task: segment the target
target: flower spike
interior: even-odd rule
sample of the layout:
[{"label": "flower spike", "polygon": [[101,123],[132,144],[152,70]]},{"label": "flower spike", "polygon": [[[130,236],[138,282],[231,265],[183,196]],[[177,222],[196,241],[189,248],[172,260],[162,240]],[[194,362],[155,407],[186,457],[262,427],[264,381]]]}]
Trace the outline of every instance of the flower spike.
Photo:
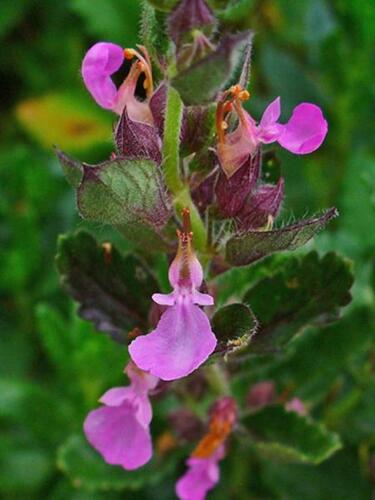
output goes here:
[{"label": "flower spike", "polygon": [[187,376],[201,365],[215,349],[217,341],[206,315],[198,306],[207,306],[213,304],[213,299],[210,295],[199,292],[203,279],[203,271],[192,247],[192,241],[193,235],[191,231],[189,210],[185,209],[182,214],[183,220],[183,228],[178,232],[179,244],[177,254],[169,269],[169,280],[174,290],[169,294],[153,294],[152,299],[159,305],[168,306],[161,318],[155,330],[148,334],[137,338],[131,343],[129,350],[131,357],[138,367],[149,372],[163,380],[173,380]]}]

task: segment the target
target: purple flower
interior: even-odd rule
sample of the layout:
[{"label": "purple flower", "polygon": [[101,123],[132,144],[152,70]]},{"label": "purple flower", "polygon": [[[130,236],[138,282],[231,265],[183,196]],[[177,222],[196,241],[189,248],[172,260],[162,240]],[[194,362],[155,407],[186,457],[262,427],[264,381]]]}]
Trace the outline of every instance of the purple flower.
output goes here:
[{"label": "purple flower", "polygon": [[[218,154],[221,165],[227,176],[231,177],[243,163],[247,156],[255,154],[260,143],[268,144],[277,141],[281,146],[295,154],[308,154],[318,149],[324,140],[328,130],[328,125],[320,108],[314,104],[302,103],[295,107],[291,117],[285,125],[278,122],[281,113],[280,98],[275,99],[266,109],[258,125],[254,119],[243,109],[241,102],[249,98],[249,94],[238,86],[234,86],[224,94],[223,100],[218,104],[217,122],[219,142],[218,147]],[[234,131],[225,134],[227,126],[225,115],[233,110],[233,106],[238,115],[239,123]],[[228,95],[231,100],[227,101]]]},{"label": "purple flower", "polygon": [[221,445],[212,455],[207,458],[192,457],[187,460],[188,470],[179,480],[176,485],[176,494],[180,500],[204,500],[208,491],[212,489],[216,485],[219,480],[220,474],[218,463],[225,455],[225,450],[224,445]]},{"label": "purple flower", "polygon": [[207,294],[200,293],[198,289],[202,283],[203,277],[202,268],[191,246],[192,235],[190,228],[189,211],[184,209],[184,228],[182,232],[178,232],[179,238],[179,247],[176,257],[169,268],[169,279],[174,291],[169,294],[155,294],[151,297],[157,304],[168,306],[162,315],[156,329],[147,335],[139,337],[132,342],[129,348],[131,357],[138,367],[149,372],[163,380],[173,380],[187,376],[201,365],[215,349],[217,341],[206,315],[198,306],[207,306],[213,304],[213,298]]},{"label": "purple flower", "polygon": [[[153,124],[152,115],[148,103],[148,99],[144,102],[140,102],[134,95],[138,79],[143,72],[146,77],[144,85],[146,89],[148,98],[152,95],[153,89],[153,85],[150,60],[147,51],[143,46],[138,47],[143,54],[133,49],[124,49],[118,45],[106,42],[99,42],[90,48],[83,59],[81,71],[85,85],[95,100],[101,107],[111,110],[120,115],[122,114],[125,106],[129,115],[132,120],[150,124]],[[132,64],[130,71],[125,80],[118,89],[112,80],[112,75],[118,71],[122,65],[125,59],[132,59],[134,56],[138,60]]]},{"label": "purple flower", "polygon": [[126,370],[131,382],[130,386],[113,388],[109,390],[101,397],[100,402],[105,405],[90,412],[84,423],[84,430],[87,440],[103,457],[108,464],[115,465],[121,465],[124,469],[131,470],[141,467],[150,460],[152,453],[152,442],[149,427],[152,417],[152,409],[147,393],[157,385],[158,379],[152,375],[141,371],[131,362],[127,366]]}]

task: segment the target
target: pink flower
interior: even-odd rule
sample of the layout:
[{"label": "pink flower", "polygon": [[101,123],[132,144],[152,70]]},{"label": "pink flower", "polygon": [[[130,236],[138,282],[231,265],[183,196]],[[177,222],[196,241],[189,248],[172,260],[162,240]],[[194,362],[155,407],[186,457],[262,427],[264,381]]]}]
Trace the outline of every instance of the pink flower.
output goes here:
[{"label": "pink flower", "polygon": [[228,438],[232,430],[237,418],[237,409],[236,404],[233,398],[226,396],[215,402],[210,411],[210,419],[208,431],[200,441],[190,457],[187,461],[188,469],[186,473],[180,478],[176,485],[176,494],[180,500],[204,500],[208,491],[214,487],[219,480],[220,473],[218,462],[224,458],[225,454],[225,442]]},{"label": "pink flower", "polygon": [[285,409],[290,412],[294,412],[302,416],[306,416],[308,413],[306,408],[302,401],[299,398],[295,397],[285,403]]},{"label": "pink flower", "polygon": [[224,445],[221,445],[209,458],[198,458],[192,457],[187,460],[188,470],[179,480],[176,485],[176,494],[180,500],[204,500],[208,491],[212,489],[219,481],[220,473],[218,462],[224,457],[225,453]]},{"label": "pink flower", "polygon": [[130,345],[129,350],[131,357],[138,367],[149,372],[163,380],[173,380],[186,376],[195,370],[206,360],[216,347],[217,341],[206,315],[198,306],[207,306],[213,304],[213,299],[210,295],[201,293],[198,291],[203,279],[203,270],[191,246],[192,234],[190,230],[189,212],[186,208],[184,212],[184,230],[179,233],[179,250],[169,269],[169,280],[174,290],[169,294],[155,294],[151,297],[157,304],[168,306],[162,315],[156,329],[147,335],[136,338]]},{"label": "pink flower", "polygon": [[141,467],[150,460],[152,453],[152,442],[149,427],[152,417],[152,409],[147,393],[154,388],[158,382],[157,378],[138,369],[131,361],[127,366],[126,370],[131,382],[130,386],[113,388],[109,390],[101,397],[100,402],[104,404],[101,408],[91,411],[86,418],[84,424],[84,430],[87,440],[103,457],[108,464],[115,465],[121,465],[124,469],[131,470]]},{"label": "pink flower", "polygon": [[[289,120],[285,125],[278,122],[281,112],[280,97],[274,100],[266,109],[258,125],[254,119],[243,109],[241,101],[248,99],[249,94],[238,86],[234,86],[225,94],[222,102],[218,106],[217,117],[218,137],[219,135],[218,154],[221,165],[228,177],[232,176],[240,167],[249,155],[253,155],[261,143],[267,144],[277,142],[286,149],[296,154],[308,154],[318,149],[324,140],[328,130],[328,125],[320,108],[314,104],[302,103],[295,107]],[[225,134],[224,131],[226,127],[225,113],[232,111],[233,105],[238,115],[240,125],[232,132]],[[225,101],[230,95],[230,101]]]},{"label": "pink flower", "polygon": [[[147,100],[143,102],[138,101],[134,94],[139,76],[143,73],[146,75],[145,86],[148,98],[152,95],[153,89],[153,85],[150,60],[147,51],[144,47],[140,46],[139,47],[143,54],[133,49],[124,49],[118,45],[106,42],[99,42],[90,48],[83,59],[81,71],[85,85],[95,100],[101,107],[111,110],[120,115],[126,106],[129,115],[132,120],[152,124],[152,115]],[[117,89],[111,77],[115,73],[119,70],[125,59],[132,59],[134,56],[138,60],[132,64],[130,71],[122,85]]]}]

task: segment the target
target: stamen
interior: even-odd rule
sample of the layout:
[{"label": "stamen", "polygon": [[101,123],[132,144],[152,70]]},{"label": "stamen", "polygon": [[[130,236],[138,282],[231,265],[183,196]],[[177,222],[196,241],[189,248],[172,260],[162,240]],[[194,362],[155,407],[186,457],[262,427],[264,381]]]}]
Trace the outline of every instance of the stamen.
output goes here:
[{"label": "stamen", "polygon": [[130,48],[125,48],[124,51],[124,55],[125,59],[130,60],[132,60],[135,56],[134,50]]},{"label": "stamen", "polygon": [[142,53],[132,48],[128,48],[124,49],[124,57],[129,60],[133,59],[135,56],[139,61],[139,66],[141,71],[145,73],[146,78],[147,86],[143,87],[147,90],[147,95],[150,96],[153,92],[153,82],[151,61],[147,50],[144,46],[140,45],[136,45]]},{"label": "stamen", "polygon": [[192,255],[194,255],[191,243],[193,236],[191,229],[190,211],[189,208],[184,208],[181,213],[182,215],[182,230],[177,230],[177,235],[179,239],[179,245],[177,254],[176,258],[181,259],[180,272],[180,281],[189,280],[190,276],[190,267],[189,265]]},{"label": "stamen", "polygon": [[250,93],[246,90],[242,90],[239,94],[238,96],[241,101],[247,101],[250,97]]}]

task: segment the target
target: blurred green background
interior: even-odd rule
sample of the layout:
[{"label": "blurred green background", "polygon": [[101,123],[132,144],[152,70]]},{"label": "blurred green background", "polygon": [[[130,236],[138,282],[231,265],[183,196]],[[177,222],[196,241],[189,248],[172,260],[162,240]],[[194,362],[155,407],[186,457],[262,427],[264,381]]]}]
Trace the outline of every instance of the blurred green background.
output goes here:
[{"label": "blurred green background", "polygon": [[[50,499],[173,498],[173,473],[157,486],[148,486],[139,493],[111,491],[111,479],[96,492],[84,478],[91,472],[79,469],[83,464],[67,465],[69,436],[80,431],[83,418],[105,388],[120,382],[125,353],[102,335],[94,335],[92,325],[77,318],[74,305],[60,287],[54,264],[57,235],[78,227],[89,227],[77,217],[73,192],[64,179],[51,147],[55,144],[85,161],[98,161],[111,154],[112,115],[98,108],[84,89],[78,70],[84,53],[96,40],[109,40],[124,46],[135,46],[142,3],[136,0],[68,0],[59,3],[46,0],[1,0],[0,13],[0,72],[1,90],[0,155],[0,276],[1,317],[0,322],[0,497],[7,499]],[[334,403],[328,410],[318,405],[316,415],[341,434],[346,448],[317,468],[305,466],[279,466],[247,462],[234,450],[223,469],[224,478],[211,498],[228,498],[343,499],[371,498],[375,472],[370,465],[375,449],[375,356],[373,323],[367,320],[374,308],[375,192],[375,87],[374,78],[375,44],[375,6],[373,0],[242,0],[235,2],[219,1],[222,21],[233,30],[249,27],[255,30],[250,107],[257,118],[268,102],[280,94],[285,117],[300,101],[311,101],[322,107],[329,123],[329,135],[320,151],[308,157],[299,157],[280,151],[287,194],[283,217],[287,220],[332,206],[338,207],[341,216],[309,246],[322,251],[334,250],[353,260],[356,278],[352,303],[347,309],[345,322],[335,327],[346,333],[339,342],[350,342],[339,363],[335,363],[334,348],[319,365],[319,336],[306,356],[310,363],[291,361],[300,380],[308,381],[313,370],[330,379]],[[119,238],[103,227],[91,225],[89,229],[101,237]]]}]

